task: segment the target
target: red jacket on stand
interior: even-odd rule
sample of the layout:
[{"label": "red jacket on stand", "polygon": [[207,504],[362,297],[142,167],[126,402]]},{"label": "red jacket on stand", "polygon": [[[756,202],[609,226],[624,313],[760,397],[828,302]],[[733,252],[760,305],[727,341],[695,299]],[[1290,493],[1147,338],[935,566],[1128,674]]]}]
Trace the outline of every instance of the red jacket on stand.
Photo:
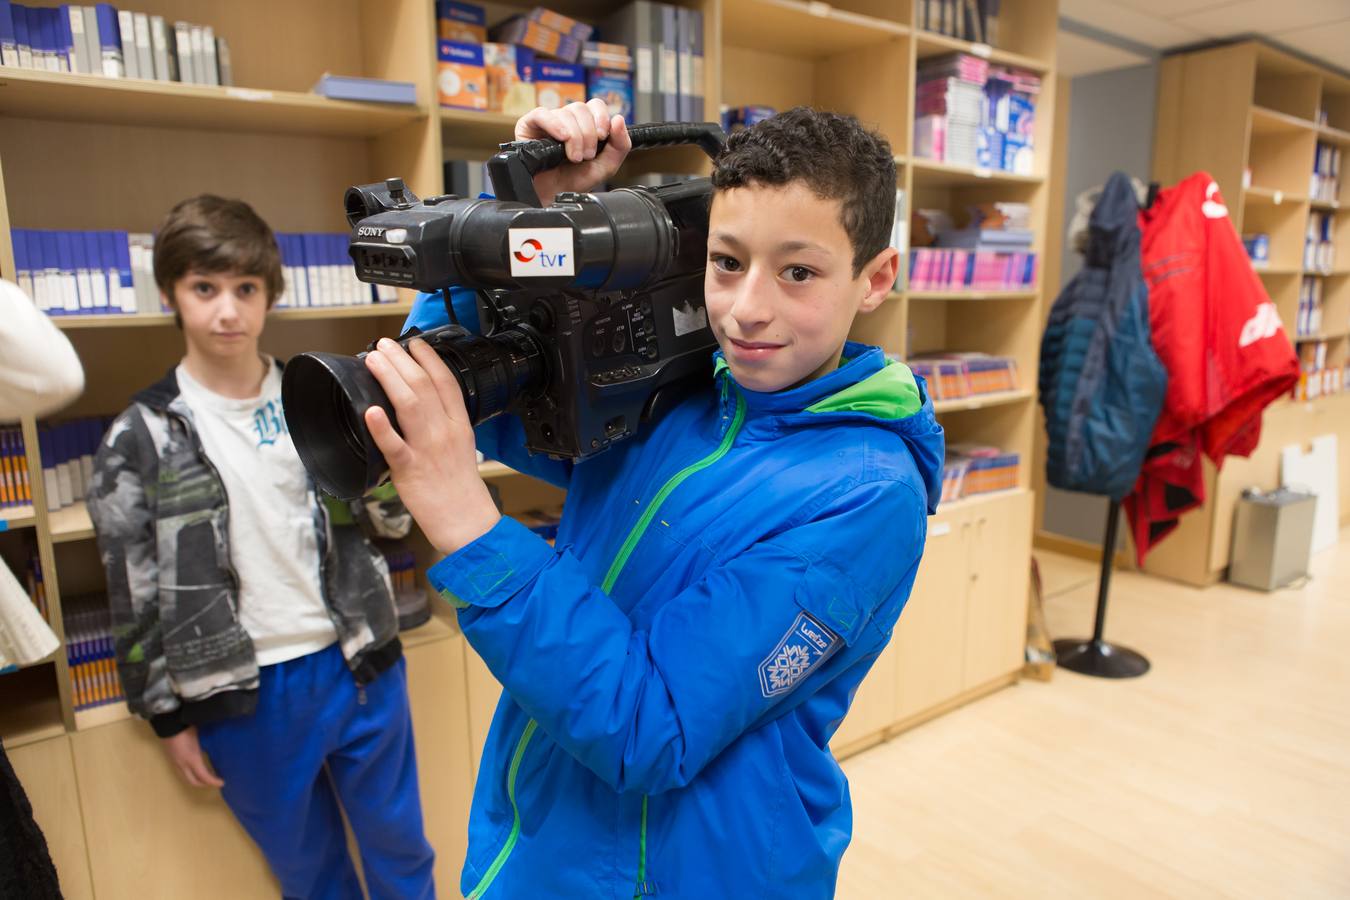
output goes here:
[{"label": "red jacket on stand", "polygon": [[1205,498],[1202,453],[1219,466],[1226,455],[1249,456],[1259,441],[1262,412],[1268,404],[1294,387],[1298,378],[1298,361],[1281,321],[1244,249],[1213,177],[1200,171],[1159,194],[1154,204],[1140,214],[1142,268],[1148,287],[1153,346],[1169,375],[1166,400],[1134,491],[1124,502],[1141,565],[1149,549],[1175,528],[1181,514],[1202,504]]}]

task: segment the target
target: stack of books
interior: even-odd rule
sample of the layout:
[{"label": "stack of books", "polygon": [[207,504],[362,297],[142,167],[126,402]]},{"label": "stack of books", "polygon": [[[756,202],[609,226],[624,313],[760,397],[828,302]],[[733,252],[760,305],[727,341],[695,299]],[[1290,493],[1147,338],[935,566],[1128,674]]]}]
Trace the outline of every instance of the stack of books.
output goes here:
[{"label": "stack of books", "polygon": [[[153,271],[153,235],[120,231],[58,231],[15,228],[12,232],[18,284],[42,310],[52,316],[157,313],[166,311]],[[322,307],[360,305],[397,300],[395,289],[360,283],[346,251],[350,236],[345,233],[313,233],[295,234],[279,232],[275,235],[282,258],[285,290],[276,305],[280,307]]]},{"label": "stack of books", "polygon": [[1310,196],[1312,200],[1336,204],[1339,200],[1339,180],[1342,148],[1338,145],[1319,141],[1316,146],[1314,168],[1310,181]]},{"label": "stack of books", "polygon": [[948,446],[944,464],[942,501],[946,501],[1017,488],[1019,453],[1004,450],[993,446],[966,443]]},{"label": "stack of books", "polygon": [[111,417],[86,417],[55,424],[41,423],[38,430],[39,450],[48,511],[53,512],[85,500],[93,472],[94,459],[101,441],[112,421]]},{"label": "stack of books", "polygon": [[[44,578],[38,549],[34,546],[30,549],[25,566],[25,585],[29,598],[44,620],[49,624],[51,622]],[[0,565],[5,564],[0,560]]]},{"label": "stack of books", "polygon": [[0,427],[0,519],[5,509],[32,505],[32,493],[29,478],[25,444],[21,428],[17,426]]},{"label": "stack of books", "polygon": [[919,65],[915,112],[914,155],[957,165],[993,169],[1027,175],[1032,174],[1034,166],[1033,146],[1036,100],[1040,90],[1040,77],[1033,73],[990,64],[986,59],[960,53],[922,61]]},{"label": "stack of books", "polygon": [[989,64],[987,60],[965,54],[954,54],[949,56],[923,61],[919,64],[916,91],[914,153],[920,157],[973,167],[978,164],[979,134],[984,118],[984,88],[988,78]]},{"label": "stack of books", "polygon": [[1313,212],[1309,217],[1305,237],[1303,264],[1305,270],[1328,274],[1333,270],[1335,258],[1334,231],[1334,214],[1327,212]]},{"label": "stack of books", "polygon": [[1037,254],[1026,252],[1007,253],[986,251],[916,248],[910,252],[910,267],[909,289],[913,291],[954,291],[971,290],[988,291],[1029,289],[1035,285],[1037,273]]},{"label": "stack of books", "polygon": [[1300,361],[1300,377],[1292,392],[1293,398],[1298,401],[1308,401],[1350,389],[1350,363],[1329,361],[1329,345],[1325,341],[1301,342],[1297,348]]},{"label": "stack of books", "polygon": [[1242,234],[1241,239],[1253,267],[1259,269],[1269,267],[1270,238],[1268,233],[1260,232]]},{"label": "stack of books", "polygon": [[936,402],[963,399],[1016,390],[1019,386],[1016,362],[1012,358],[976,352],[939,352],[916,355],[906,362],[914,373],[925,378],[928,383],[930,398]]},{"label": "stack of books", "polygon": [[438,102],[447,107],[521,115],[537,106],[553,108],[598,97],[631,122],[704,120],[703,13],[699,10],[641,0],[636,0],[612,14],[598,31],[592,25],[540,6],[488,27],[486,8],[457,0],[437,0]]},{"label": "stack of books", "polygon": [[1322,332],[1323,316],[1323,279],[1304,276],[1302,280],[1299,297],[1296,325],[1296,336],[1300,338],[1318,335]]},{"label": "stack of books", "polygon": [[66,643],[74,706],[76,710],[88,709],[124,700],[125,696],[115,664],[115,649],[107,598],[96,593],[63,598],[62,614],[65,625]]},{"label": "stack of books", "polygon": [[0,0],[0,64],[47,71],[211,85],[233,85],[232,64],[226,39],[216,36],[212,27],[181,21],[169,22],[161,16],[118,9],[108,2],[82,6],[65,4],[58,7],[36,7]]},{"label": "stack of books", "polygon": [[915,14],[919,28],[964,40],[997,46],[999,34],[999,17],[1001,9],[1001,0],[915,0]]},{"label": "stack of books", "polygon": [[283,269],[284,291],[274,306],[278,308],[300,308],[356,306],[397,301],[397,290],[389,286],[365,284],[358,279],[348,252],[350,235],[346,233],[291,233],[277,232],[275,236],[280,252]]},{"label": "stack of books", "polygon": [[1036,279],[1036,255],[1032,250],[1035,236],[1030,226],[1030,208],[1026,203],[992,202],[969,207],[969,225],[956,229],[949,215],[944,210],[921,209],[914,212],[913,241],[927,245],[917,247],[910,252],[910,288],[917,291],[950,290],[1016,290],[1034,286]]},{"label": "stack of books", "polygon": [[30,551],[27,561],[25,581],[29,596],[35,606],[45,621],[50,624],[50,615],[45,583],[38,549],[34,547]]}]

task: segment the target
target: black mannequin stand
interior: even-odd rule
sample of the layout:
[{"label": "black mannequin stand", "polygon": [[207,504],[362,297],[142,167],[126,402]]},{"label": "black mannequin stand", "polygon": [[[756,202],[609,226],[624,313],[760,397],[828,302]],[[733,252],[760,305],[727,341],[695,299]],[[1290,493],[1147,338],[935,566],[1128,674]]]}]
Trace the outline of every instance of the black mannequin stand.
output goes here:
[{"label": "black mannequin stand", "polygon": [[1105,642],[1103,638],[1105,617],[1112,567],[1114,558],[1121,505],[1119,501],[1112,500],[1109,505],[1106,533],[1102,553],[1101,570],[1093,636],[1090,640],[1064,639],[1053,641],[1059,667],[1087,675],[1106,678],[1133,678],[1144,674],[1151,668],[1148,659],[1133,650]]}]

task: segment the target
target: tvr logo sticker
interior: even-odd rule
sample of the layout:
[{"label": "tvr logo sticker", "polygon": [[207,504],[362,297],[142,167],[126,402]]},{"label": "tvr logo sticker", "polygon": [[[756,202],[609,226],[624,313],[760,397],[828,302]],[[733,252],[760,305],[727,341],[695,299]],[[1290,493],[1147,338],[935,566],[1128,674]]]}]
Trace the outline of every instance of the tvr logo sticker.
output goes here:
[{"label": "tvr logo sticker", "polygon": [[522,263],[527,263],[534,259],[537,254],[543,249],[542,245],[539,241],[532,239],[527,239],[522,244],[520,248],[513,253],[515,259]]},{"label": "tvr logo sticker", "polygon": [[510,263],[512,277],[553,277],[574,275],[574,261],[573,230],[569,228],[514,228],[508,230],[508,240],[511,253]]}]

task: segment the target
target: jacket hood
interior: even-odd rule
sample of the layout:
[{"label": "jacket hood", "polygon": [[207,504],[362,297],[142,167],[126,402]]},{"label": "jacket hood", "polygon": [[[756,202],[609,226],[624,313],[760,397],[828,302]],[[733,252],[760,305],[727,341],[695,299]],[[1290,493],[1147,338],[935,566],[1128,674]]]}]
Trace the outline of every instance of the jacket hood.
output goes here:
[{"label": "jacket hood", "polygon": [[904,364],[887,358],[880,348],[850,341],[844,346],[843,361],[836,370],[793,389],[775,392],[756,392],[740,386],[735,380],[720,350],[714,354],[715,374],[722,388],[724,403],[733,404],[731,385],[745,401],[747,427],[756,430],[763,428],[771,431],[851,420],[886,428],[900,436],[911,453],[926,488],[929,514],[935,513],[941,493],[945,440],[942,427],[937,423],[923,377],[917,376]]}]

